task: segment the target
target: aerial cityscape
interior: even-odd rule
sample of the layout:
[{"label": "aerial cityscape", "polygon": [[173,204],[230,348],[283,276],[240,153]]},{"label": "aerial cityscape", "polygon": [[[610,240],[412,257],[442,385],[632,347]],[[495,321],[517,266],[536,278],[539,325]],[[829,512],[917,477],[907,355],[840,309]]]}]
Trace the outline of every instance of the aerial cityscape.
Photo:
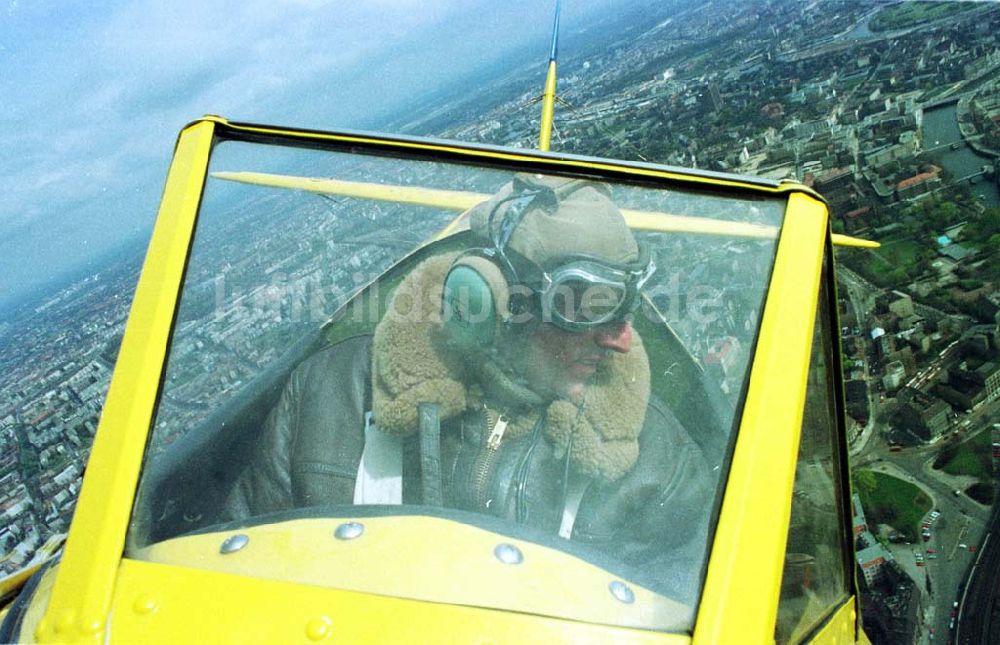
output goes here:
[{"label": "aerial cityscape", "polygon": [[[928,642],[953,632],[993,516],[1000,451],[1000,3],[894,3],[877,0],[764,0],[742,3],[708,0],[683,11],[621,15],[579,34],[580,50],[563,49],[552,147],[559,151],[798,181],[818,191],[830,204],[832,231],[879,241],[880,249],[837,249],[841,337],[852,473],[856,558],[866,632],[874,643]],[[267,230],[247,234],[251,213],[237,204],[230,218],[201,234],[196,244],[217,244],[219,266],[191,266],[177,329],[183,341],[173,348],[165,380],[189,374],[162,399],[152,449],[163,449],[208,413],[210,403],[231,395],[302,333],[328,317],[346,298],[448,219],[425,221],[425,232],[400,215],[393,228],[372,229],[368,213],[311,197],[257,205],[275,214]],[[141,267],[141,251],[123,254],[35,302],[21,305],[0,332],[0,578],[26,566],[45,543],[67,532]],[[385,130],[525,148],[537,146],[538,96],[543,61],[523,68],[503,70],[463,98],[398,116]],[[710,371],[749,351],[753,339],[739,338],[736,324],[717,323],[712,336],[682,320],[678,333]],[[276,234],[298,226],[320,237],[336,229],[339,242],[317,248]],[[345,270],[328,261],[358,243],[371,250]],[[270,286],[244,288],[240,277],[250,271],[273,276]],[[731,302],[733,321],[745,320],[754,300]],[[750,273],[757,248],[724,271]],[[210,309],[217,325],[209,334],[195,325]],[[739,392],[742,382],[722,370],[725,392]],[[373,214],[393,216],[392,207],[372,206]],[[291,208],[299,200],[314,200],[307,208]]]}]

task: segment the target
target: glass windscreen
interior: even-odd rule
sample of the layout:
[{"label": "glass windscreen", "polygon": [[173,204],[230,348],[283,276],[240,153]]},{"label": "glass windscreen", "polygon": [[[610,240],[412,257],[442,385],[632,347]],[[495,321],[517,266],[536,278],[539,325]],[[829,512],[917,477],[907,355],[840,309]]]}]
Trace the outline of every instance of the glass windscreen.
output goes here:
[{"label": "glass windscreen", "polygon": [[359,591],[676,632],[691,630],[785,206],[784,196],[734,195],[343,150],[328,151],[229,141],[213,150],[130,530],[128,557]]},{"label": "glass windscreen", "polygon": [[841,431],[837,423],[835,381],[836,375],[832,359],[833,341],[828,289],[829,266],[825,265],[818,302],[798,457],[793,498],[775,636],[775,641],[782,644],[802,642],[846,601],[850,594],[848,559],[850,541],[844,533],[846,524],[843,514],[841,467],[837,436]]}]

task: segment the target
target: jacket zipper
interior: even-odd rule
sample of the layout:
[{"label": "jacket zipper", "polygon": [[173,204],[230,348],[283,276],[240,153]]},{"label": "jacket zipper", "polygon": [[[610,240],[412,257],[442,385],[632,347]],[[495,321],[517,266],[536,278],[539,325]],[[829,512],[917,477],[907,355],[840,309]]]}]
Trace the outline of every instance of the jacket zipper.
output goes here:
[{"label": "jacket zipper", "polygon": [[488,433],[478,457],[473,479],[473,494],[479,507],[488,509],[492,500],[488,498],[488,485],[490,476],[497,459],[501,442],[508,424],[507,420],[502,414],[498,414],[486,408],[486,429]]}]

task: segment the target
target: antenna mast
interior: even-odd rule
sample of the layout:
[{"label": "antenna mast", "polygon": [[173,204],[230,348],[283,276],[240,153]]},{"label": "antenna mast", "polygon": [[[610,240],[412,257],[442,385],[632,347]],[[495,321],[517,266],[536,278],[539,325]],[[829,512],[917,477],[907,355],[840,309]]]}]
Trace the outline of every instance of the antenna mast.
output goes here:
[{"label": "antenna mast", "polygon": [[556,90],[556,69],[558,34],[561,2],[557,0],[552,33],[551,49],[546,82],[542,99],[542,106],[541,125],[539,141],[539,150],[548,151],[550,147]]}]

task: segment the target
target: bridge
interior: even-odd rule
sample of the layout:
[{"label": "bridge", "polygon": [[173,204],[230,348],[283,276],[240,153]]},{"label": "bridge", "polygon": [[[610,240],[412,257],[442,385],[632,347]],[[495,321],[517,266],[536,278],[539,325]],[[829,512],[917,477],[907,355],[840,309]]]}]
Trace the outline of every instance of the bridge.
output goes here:
[{"label": "bridge", "polygon": [[[993,163],[985,163],[981,165],[979,170],[958,178],[953,179],[950,183],[955,184],[967,182],[973,184],[985,176],[987,177],[994,174],[1000,167],[1000,156],[988,155],[971,145],[969,139],[961,140],[923,148],[922,153],[932,153],[944,151],[956,151],[968,146],[970,152],[986,160],[992,160]],[[998,185],[1000,185],[1000,177],[997,177]]]},{"label": "bridge", "polygon": [[933,146],[923,148],[923,152],[928,153],[940,151],[958,150],[967,145],[962,139],[958,141],[945,143]]},{"label": "bridge", "polygon": [[957,179],[952,183],[962,183],[967,182],[971,184],[977,183],[978,180],[992,172],[989,166],[984,166],[980,171],[969,174]]},{"label": "bridge", "polygon": [[946,97],[936,99],[929,102],[920,104],[920,107],[925,111],[931,110],[940,107],[958,102],[965,94],[954,94]]}]

